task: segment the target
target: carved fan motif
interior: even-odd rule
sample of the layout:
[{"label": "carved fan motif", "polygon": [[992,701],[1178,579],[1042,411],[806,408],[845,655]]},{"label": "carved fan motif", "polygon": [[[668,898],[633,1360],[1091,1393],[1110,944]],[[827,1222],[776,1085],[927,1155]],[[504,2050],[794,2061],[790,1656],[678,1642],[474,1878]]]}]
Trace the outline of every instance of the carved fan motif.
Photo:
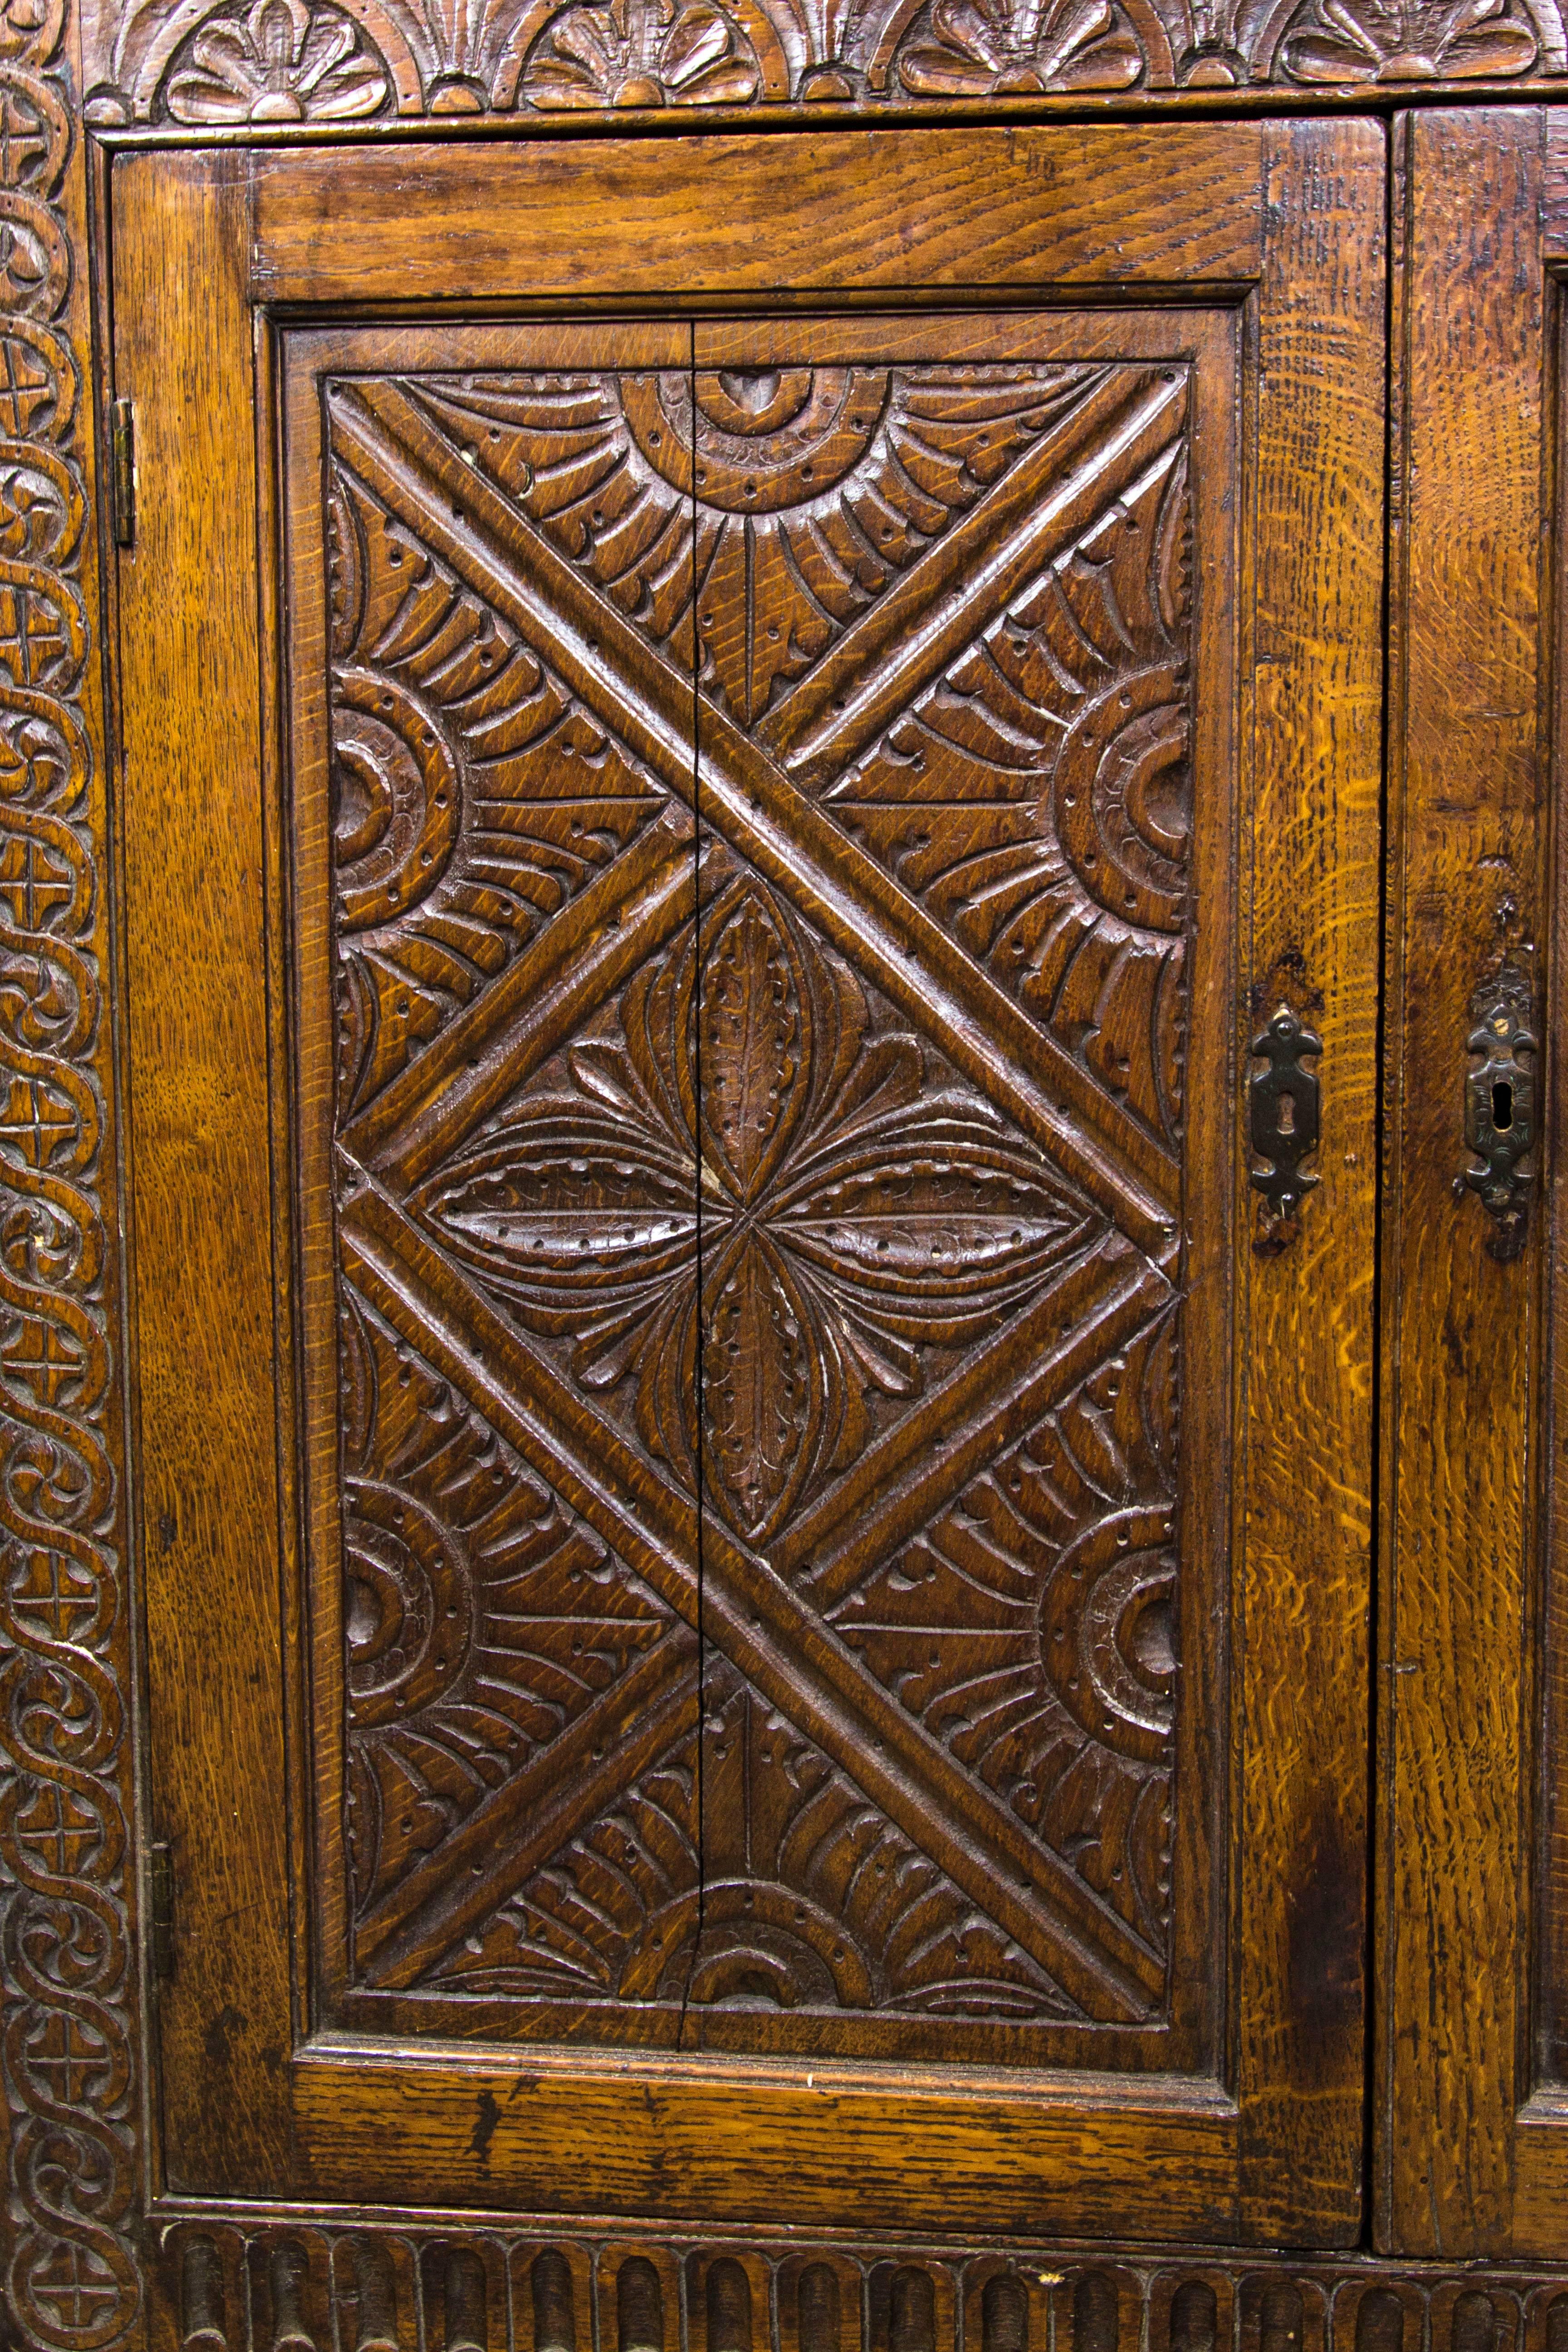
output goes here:
[{"label": "carved fan motif", "polygon": [[332,661],[333,817],[338,901],[341,1083],[345,1108],[366,1102],[662,809],[665,799],[652,775],[572,693],[517,630],[470,590],[341,460],[334,468],[329,513]]},{"label": "carved fan motif", "polygon": [[357,1911],[363,1917],[480,1805],[540,1762],[574,1725],[596,1711],[630,1667],[665,1643],[673,1675],[692,1665],[692,1645],[675,1636],[671,1614],[417,1354],[345,1287],[341,1316],[344,1464],[344,1612],[350,1773],[347,1832]]},{"label": "carved fan motif", "polygon": [[[923,2014],[1071,2018],[1081,2013],[1039,1968],[793,1726],[721,1663],[705,1676],[703,1730],[689,1736],[611,1811],[555,1858],[444,1963],[434,1979],[472,1992],[563,1999],[679,1999],[702,2011],[889,2011]],[[700,1785],[709,1818],[726,1824],[698,1864],[697,1809]]]},{"label": "carved fan motif", "polygon": [[762,716],[783,688],[816,664],[854,622],[1104,376],[1098,367],[973,367],[954,369],[814,368],[626,374],[617,377],[425,380],[410,388],[446,433],[679,664],[700,663],[703,688],[743,725]]},{"label": "carved fan motif", "polygon": [[1527,18],[1503,0],[1309,0],[1282,45],[1280,60],[1292,79],[1316,85],[1510,77],[1527,73],[1538,59],[1538,35]]},{"label": "carved fan motif", "polygon": [[1056,1847],[1154,1944],[1163,1943],[1169,1882],[1169,1801],[1178,1641],[1175,1616],[1178,1367],[1173,1314],[1165,1312],[1003,1452],[913,1540],[845,1591],[826,1593],[828,1618],[879,1679],[1040,1836]]},{"label": "carved fan motif", "polygon": [[521,91],[544,110],[638,106],[742,104],[756,95],[762,79],[749,39],[732,16],[709,0],[607,0],[607,5],[570,5],[552,16],[522,70]]},{"label": "carved fan motif", "polygon": [[934,0],[927,23],[910,37],[900,55],[900,74],[905,89],[921,95],[946,96],[1033,93],[1049,89],[1119,89],[1139,81],[1146,62],[1137,33],[1125,13],[1105,0]]},{"label": "carved fan motif", "polygon": [[166,110],[176,121],[202,125],[358,120],[381,113],[391,94],[390,80],[378,56],[369,50],[352,16],[324,0],[255,0],[250,8],[207,16],[178,51],[164,85]]},{"label": "carved fan motif", "polygon": [[1016,595],[822,797],[837,816],[1031,1014],[1060,1038],[1089,1076],[1164,1143],[1180,1136],[1187,851],[1192,822],[1189,523],[1185,464],[1179,443],[1169,444],[1123,493]]}]

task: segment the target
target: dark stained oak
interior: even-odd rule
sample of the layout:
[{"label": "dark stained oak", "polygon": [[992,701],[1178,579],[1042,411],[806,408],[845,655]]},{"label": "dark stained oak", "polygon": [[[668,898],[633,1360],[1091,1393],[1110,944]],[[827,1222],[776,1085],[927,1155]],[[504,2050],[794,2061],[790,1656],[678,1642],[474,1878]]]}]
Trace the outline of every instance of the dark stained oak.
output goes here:
[{"label": "dark stained oak", "polygon": [[[301,504],[293,609],[331,608],[335,1212],[345,1239],[337,1349],[349,1744],[343,1816],[352,1914],[343,1986],[448,2001],[454,2031],[504,2000],[520,2033],[777,2045],[784,2019],[747,2030],[727,2006],[799,2011],[808,2048],[1023,2057],[1028,2042],[975,2035],[963,2020],[1150,2023],[1167,2007],[1179,1505],[1173,1233],[1136,1173],[1177,1175],[1182,949],[1141,950],[1128,912],[1171,926],[1192,818],[1187,641],[1192,588],[1186,368],[975,362],[876,369],[369,376],[321,337],[290,394]],[[1011,698],[1042,697],[1037,728],[949,785],[950,866],[989,794],[1008,790],[1017,940],[944,958],[956,1006],[926,1039],[687,810],[707,811],[702,714],[724,709],[722,620],[753,667],[729,693],[785,741],[839,677],[906,672],[925,711],[962,642],[1007,594],[1041,615]],[[558,1435],[534,1433],[531,1484],[426,1339],[428,1296],[502,1374],[513,1415],[549,1389]],[[587,1457],[628,1448],[641,1492],[661,1491],[679,1566],[623,1560],[627,1528],[571,1505],[584,1480]],[[1040,1064],[1066,1099],[1037,1141],[1006,1113]],[[770,1621],[774,1645],[751,1674],[726,1662],[726,1585],[748,1628]],[[942,1055],[998,1001],[1009,1015],[972,1083]],[[1181,1912],[1186,1974],[1209,1979],[1209,1896],[1199,1878]],[[1056,1014],[1050,1061],[994,986],[974,992],[975,964]],[[315,403],[326,415],[328,517],[310,519]],[[1205,1704],[1202,1596],[1186,1609],[1192,1705]],[[931,982],[899,961],[902,1006],[930,1019]],[[917,1706],[909,1686],[934,1641],[952,1659]],[[1025,853],[1049,775],[1057,847]],[[832,904],[834,843],[817,828],[817,900]],[[936,1579],[927,1621],[885,1597]],[[933,900],[963,949],[956,881]],[[897,878],[905,861],[884,825],[879,863]],[[940,1429],[945,1473],[914,1475]],[[701,1564],[680,1497],[705,1511]],[[827,794],[847,842],[864,825]]]}]

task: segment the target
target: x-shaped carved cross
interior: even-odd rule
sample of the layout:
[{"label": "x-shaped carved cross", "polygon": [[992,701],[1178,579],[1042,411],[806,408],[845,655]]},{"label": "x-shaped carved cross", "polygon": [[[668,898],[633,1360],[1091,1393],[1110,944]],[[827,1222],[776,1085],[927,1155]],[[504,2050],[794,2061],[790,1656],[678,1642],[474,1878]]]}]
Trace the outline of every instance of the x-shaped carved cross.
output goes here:
[{"label": "x-shaped carved cross", "polygon": [[[657,1739],[688,1699],[694,1647],[711,1641],[1096,2019],[1131,2021],[1147,2014],[1164,1977],[1162,1957],[886,1691],[825,1620],[830,1606],[1170,1299],[1179,1173],[1171,1156],[1105,1097],[1092,1099],[1090,1123],[1062,1109],[1087,1097],[1077,1066],[823,810],[809,788],[840,771],[1173,437],[1186,388],[1152,370],[1120,370],[1002,479],[950,533],[940,576],[918,563],[747,736],[704,697],[694,760],[692,683],[439,435],[421,407],[393,382],[362,383],[332,402],[335,445],[376,497],[548,659],[568,687],[667,788],[668,806],[583,894],[565,954],[549,928],[342,1132],[341,1244],[349,1277],[667,1601],[683,1630],[594,1703],[574,1728],[568,1819],[563,1820],[561,1754],[551,1748],[495,1790],[359,1925],[356,1951],[373,1983],[391,1990],[409,1983],[626,1785],[626,1748],[601,1735],[634,1701],[639,1739]],[[703,1520],[701,1593],[692,1499],[602,1416],[584,1444],[584,1399],[406,1213],[406,1196],[658,950],[694,919],[702,888],[700,824],[788,899],[1106,1214],[1110,1228],[940,1391],[945,1440],[939,1455],[913,1423],[891,1427],[796,1518],[763,1559],[713,1517]]]}]

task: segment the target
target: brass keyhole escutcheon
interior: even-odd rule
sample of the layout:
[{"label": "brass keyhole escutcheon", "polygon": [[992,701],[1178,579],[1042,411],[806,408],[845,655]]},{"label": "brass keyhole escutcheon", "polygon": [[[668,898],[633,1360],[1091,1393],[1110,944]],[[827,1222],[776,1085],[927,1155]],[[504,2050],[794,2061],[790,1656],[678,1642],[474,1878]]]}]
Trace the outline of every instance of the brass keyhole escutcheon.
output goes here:
[{"label": "brass keyhole escutcheon", "polygon": [[1489,1255],[1502,1263],[1517,1258],[1523,1248],[1533,1166],[1529,1158],[1536,1138],[1536,1037],[1532,1028],[1531,976],[1511,961],[1491,974],[1478,988],[1472,1000],[1468,1052],[1477,1058],[1466,1077],[1464,1136],[1478,1163],[1466,1170],[1462,1185],[1478,1192],[1494,1224],[1487,1244]]}]

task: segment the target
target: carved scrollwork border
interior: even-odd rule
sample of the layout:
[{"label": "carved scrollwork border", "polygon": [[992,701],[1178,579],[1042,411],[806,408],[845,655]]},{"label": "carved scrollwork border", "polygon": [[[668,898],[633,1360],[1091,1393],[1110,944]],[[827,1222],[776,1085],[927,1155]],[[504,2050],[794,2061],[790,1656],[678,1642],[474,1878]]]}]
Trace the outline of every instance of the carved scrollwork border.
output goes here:
[{"label": "carved scrollwork border", "polygon": [[84,164],[73,93],[67,0],[5,0],[0,10],[0,1975],[5,1988],[0,2056],[7,2113],[5,2294],[21,2342],[68,2352],[107,2352],[136,2330],[142,2292],[137,2247],[137,2049],[128,1730],[130,1646],[119,1475],[112,1115],[108,1004],[107,829],[92,582]]}]

